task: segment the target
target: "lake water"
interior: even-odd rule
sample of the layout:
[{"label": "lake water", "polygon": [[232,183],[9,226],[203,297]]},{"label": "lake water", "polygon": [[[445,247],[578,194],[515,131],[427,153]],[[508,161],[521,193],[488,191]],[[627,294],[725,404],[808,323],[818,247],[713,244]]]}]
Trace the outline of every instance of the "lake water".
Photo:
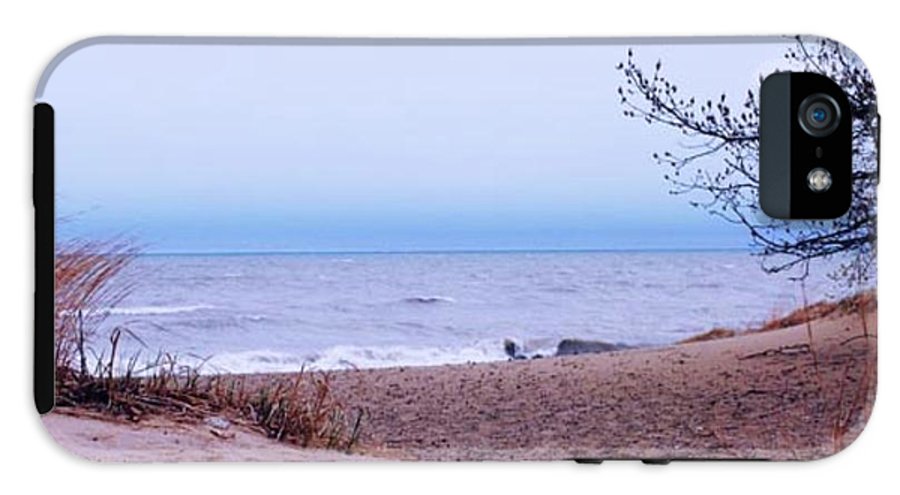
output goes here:
[{"label": "lake water", "polygon": [[[742,328],[803,305],[801,286],[785,277],[764,274],[756,257],[742,251],[702,252],[506,252],[482,253],[156,255],[139,257],[124,275],[135,286],[132,294],[111,311],[103,326],[125,325],[141,338],[143,345],[130,338],[124,352],[151,356],[161,349],[189,359],[208,358],[204,371],[239,372],[294,371],[304,366],[321,369],[360,368],[505,360],[503,340],[514,339],[530,352],[551,353],[561,338],[573,337],[636,345],[664,345],[716,326]],[[810,301],[825,297],[833,286],[823,273],[808,279],[805,290]]]}]

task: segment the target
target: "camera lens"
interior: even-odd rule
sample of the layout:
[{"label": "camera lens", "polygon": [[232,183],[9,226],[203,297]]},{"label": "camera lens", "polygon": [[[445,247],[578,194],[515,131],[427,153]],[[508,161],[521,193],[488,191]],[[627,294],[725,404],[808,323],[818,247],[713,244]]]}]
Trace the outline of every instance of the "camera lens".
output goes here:
[{"label": "camera lens", "polygon": [[841,115],[839,107],[836,101],[831,97],[823,93],[818,93],[807,97],[800,105],[798,113],[799,122],[804,131],[810,135],[817,137],[824,137],[834,132],[840,122]]}]

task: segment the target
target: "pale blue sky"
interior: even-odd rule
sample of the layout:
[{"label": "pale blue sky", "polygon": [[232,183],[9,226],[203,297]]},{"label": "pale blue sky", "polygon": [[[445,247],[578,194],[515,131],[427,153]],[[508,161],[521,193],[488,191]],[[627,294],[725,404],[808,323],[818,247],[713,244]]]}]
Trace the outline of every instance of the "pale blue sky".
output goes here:
[{"label": "pale blue sky", "polygon": [[[387,47],[94,45],[74,53],[53,72],[43,97],[55,107],[57,123],[57,193],[59,214],[72,218],[60,228],[61,236],[131,236],[155,252],[500,249],[578,249],[739,248],[747,245],[746,233],[689,206],[685,197],[671,197],[661,169],[649,155],[686,144],[677,133],[623,117],[615,90],[622,80],[614,66],[625,57],[625,46],[449,46]],[[724,46],[635,47],[638,58],[649,67],[660,57],[683,91],[712,97],[724,90],[738,100],[783,51],[784,46],[751,44]]]}]

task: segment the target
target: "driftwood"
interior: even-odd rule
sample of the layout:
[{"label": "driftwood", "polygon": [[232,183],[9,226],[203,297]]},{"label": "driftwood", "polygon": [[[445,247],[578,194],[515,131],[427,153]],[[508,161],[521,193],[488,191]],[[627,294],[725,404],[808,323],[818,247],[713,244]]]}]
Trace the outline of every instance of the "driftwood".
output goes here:
[{"label": "driftwood", "polygon": [[798,344],[782,346],[776,349],[769,349],[762,351],[748,354],[738,357],[739,360],[743,360],[761,357],[773,356],[778,354],[785,355],[796,355],[810,352],[810,345],[806,343]]}]

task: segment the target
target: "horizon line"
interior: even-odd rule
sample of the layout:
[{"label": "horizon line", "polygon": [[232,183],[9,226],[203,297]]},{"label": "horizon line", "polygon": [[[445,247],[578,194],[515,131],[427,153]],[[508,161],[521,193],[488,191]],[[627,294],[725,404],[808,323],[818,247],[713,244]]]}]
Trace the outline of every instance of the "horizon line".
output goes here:
[{"label": "horizon line", "polygon": [[164,251],[150,251],[138,254],[138,256],[215,256],[268,255],[366,255],[389,254],[493,254],[536,253],[556,253],[655,252],[753,252],[751,247],[714,247],[680,248],[673,248],[513,248],[483,249],[419,249],[397,250],[261,250]]}]

